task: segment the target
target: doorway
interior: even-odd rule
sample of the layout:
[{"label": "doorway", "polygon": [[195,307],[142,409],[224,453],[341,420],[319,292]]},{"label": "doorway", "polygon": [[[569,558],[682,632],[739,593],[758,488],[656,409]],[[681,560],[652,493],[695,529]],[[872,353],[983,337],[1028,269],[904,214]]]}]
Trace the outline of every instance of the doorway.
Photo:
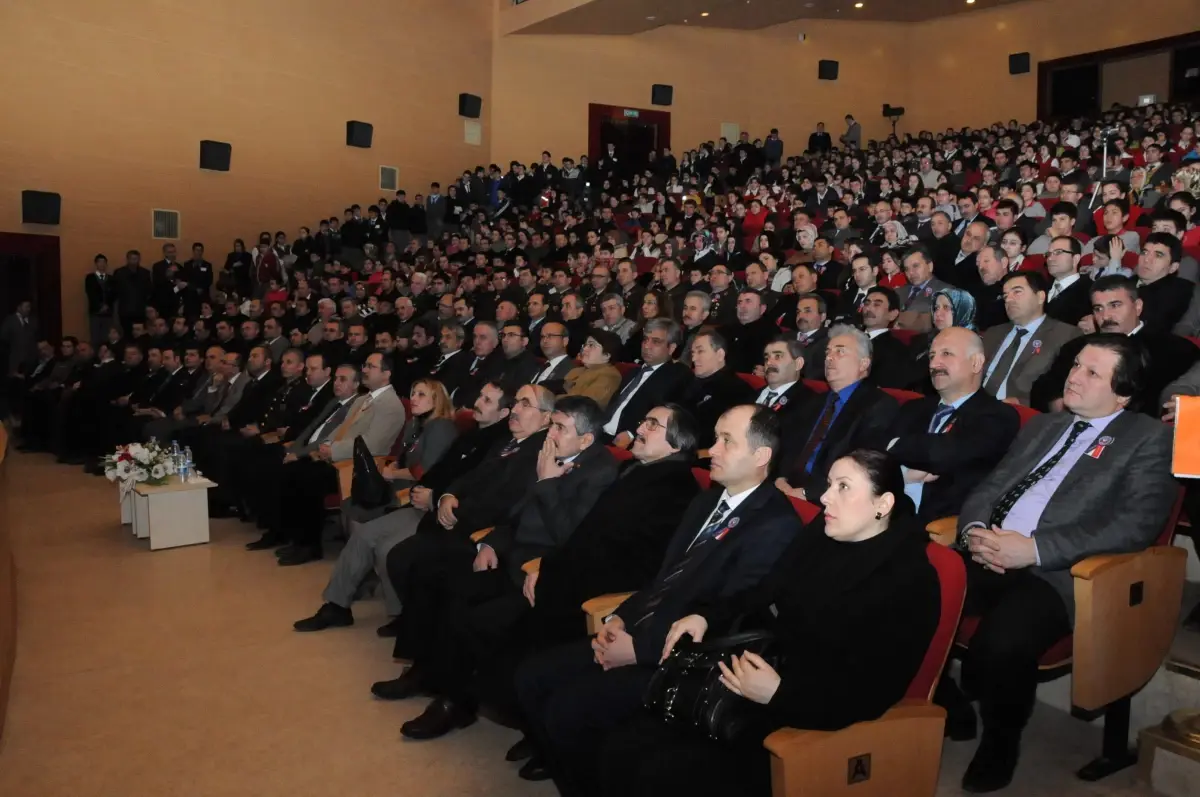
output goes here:
[{"label": "doorway", "polygon": [[17,304],[24,299],[30,299],[42,336],[56,342],[61,336],[62,331],[60,242],[58,236],[0,233],[0,317],[6,317],[14,312]]},{"label": "doorway", "polygon": [[593,163],[606,152],[608,143],[614,145],[619,163],[627,164],[626,175],[643,171],[649,154],[670,146],[670,112],[594,104],[589,104],[589,139],[588,156]]},{"label": "doorway", "polygon": [[1057,69],[1050,74],[1050,116],[1059,118],[1096,115],[1101,111],[1101,103],[1100,64],[1090,64],[1080,66]]}]

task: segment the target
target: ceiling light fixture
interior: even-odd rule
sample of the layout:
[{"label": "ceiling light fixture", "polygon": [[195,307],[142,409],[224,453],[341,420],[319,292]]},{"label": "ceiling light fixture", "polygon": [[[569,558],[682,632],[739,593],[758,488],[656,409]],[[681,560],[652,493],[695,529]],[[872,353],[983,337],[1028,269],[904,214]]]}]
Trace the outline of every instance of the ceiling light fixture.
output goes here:
[{"label": "ceiling light fixture", "polygon": [[859,9],[863,8],[864,4],[864,3],[860,2],[858,2],[854,4],[855,9]]},{"label": "ceiling light fixture", "polygon": [[975,0],[966,0],[966,2],[968,5],[976,3],[975,2]]},{"label": "ceiling light fixture", "polygon": [[709,12],[702,12],[701,15],[701,17],[707,17],[709,16]]}]

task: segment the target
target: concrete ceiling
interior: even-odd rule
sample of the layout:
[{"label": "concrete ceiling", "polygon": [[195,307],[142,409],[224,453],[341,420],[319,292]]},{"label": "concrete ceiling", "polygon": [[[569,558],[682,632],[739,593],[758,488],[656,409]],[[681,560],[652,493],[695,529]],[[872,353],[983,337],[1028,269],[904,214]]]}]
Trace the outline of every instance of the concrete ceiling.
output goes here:
[{"label": "concrete ceiling", "polygon": [[[756,30],[800,19],[824,19],[905,22],[918,22],[945,16],[1020,2],[1024,0],[977,0],[970,4],[963,0],[862,0],[862,8],[854,8],[856,0],[589,0],[556,15],[548,17],[520,29],[519,33],[587,35],[632,35],[666,25],[749,30]],[[521,5],[533,12],[541,0],[528,0]]]}]

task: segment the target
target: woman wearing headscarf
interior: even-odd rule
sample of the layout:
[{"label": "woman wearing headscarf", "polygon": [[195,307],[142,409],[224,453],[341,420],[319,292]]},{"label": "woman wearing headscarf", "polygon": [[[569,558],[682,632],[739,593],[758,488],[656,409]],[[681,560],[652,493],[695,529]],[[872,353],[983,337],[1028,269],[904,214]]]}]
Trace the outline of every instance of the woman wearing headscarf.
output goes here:
[{"label": "woman wearing headscarf", "polygon": [[910,345],[912,350],[917,371],[923,375],[920,390],[927,395],[933,395],[935,391],[928,371],[929,361],[929,349],[933,340],[940,331],[955,326],[975,331],[976,301],[972,294],[959,288],[949,287],[938,291],[934,294],[932,319],[933,327],[931,331],[914,337]]}]

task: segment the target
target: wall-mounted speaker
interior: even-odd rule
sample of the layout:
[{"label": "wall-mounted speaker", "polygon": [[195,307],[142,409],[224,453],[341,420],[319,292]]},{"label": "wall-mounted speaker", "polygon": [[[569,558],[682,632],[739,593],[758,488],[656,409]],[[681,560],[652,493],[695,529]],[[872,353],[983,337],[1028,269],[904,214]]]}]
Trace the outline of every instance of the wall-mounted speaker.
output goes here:
[{"label": "wall-mounted speaker", "polygon": [[1013,75],[1030,73],[1030,53],[1028,52],[1009,54],[1009,73]]},{"label": "wall-mounted speaker", "polygon": [[481,116],[482,102],[482,98],[476,95],[465,93],[460,93],[459,98],[459,115],[468,118],[476,119]]},{"label": "wall-mounted speaker", "polygon": [[22,190],[22,222],[26,224],[55,225],[60,224],[61,202],[61,195],[57,193],[32,190]]},{"label": "wall-mounted speaker", "polygon": [[820,60],[818,66],[818,79],[832,81],[837,80],[839,71],[839,62],[834,60]]},{"label": "wall-mounted speaker", "polygon": [[358,121],[347,121],[346,126],[346,145],[359,148],[369,148],[372,146],[373,126],[369,123]]},{"label": "wall-mounted speaker", "polygon": [[652,94],[651,103],[655,105],[664,106],[671,106],[673,101],[673,86],[662,84],[654,84],[652,87]]},{"label": "wall-mounted speaker", "polygon": [[200,141],[200,168],[205,170],[230,171],[231,153],[231,144],[226,142],[204,140]]}]

